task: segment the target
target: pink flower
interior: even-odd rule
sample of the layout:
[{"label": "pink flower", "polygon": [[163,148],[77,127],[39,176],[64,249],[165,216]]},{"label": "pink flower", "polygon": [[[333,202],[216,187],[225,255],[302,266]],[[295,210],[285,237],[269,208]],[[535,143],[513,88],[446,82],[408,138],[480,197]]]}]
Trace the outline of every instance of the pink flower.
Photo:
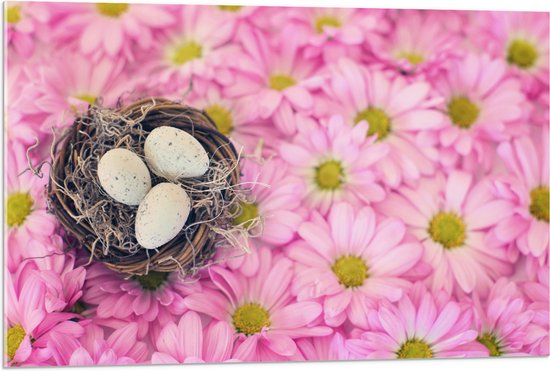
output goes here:
[{"label": "pink flower", "polygon": [[114,3],[94,3],[90,4],[64,4],[62,10],[65,14],[56,28],[59,32],[54,36],[60,43],[74,41],[81,53],[91,56],[95,61],[104,56],[115,58],[121,57],[130,60],[134,59],[134,50],[138,48],[147,51],[151,49],[155,42],[155,32],[167,28],[175,23],[176,19],[172,13],[174,9],[161,5]]},{"label": "pink flower", "polygon": [[49,20],[50,15],[46,4],[40,3],[13,2],[6,3],[5,15],[7,34],[7,44],[23,57],[27,58],[31,56],[35,49],[35,43],[36,39]]},{"label": "pink flower", "polygon": [[477,331],[471,329],[472,315],[467,305],[462,305],[450,299],[448,294],[442,292],[430,293],[424,286],[417,284],[410,294],[403,296],[398,303],[392,304],[385,302],[381,302],[377,310],[368,315],[369,330],[362,333],[359,338],[347,340],[346,345],[350,351],[359,359],[427,358],[478,357],[488,355],[480,344],[476,344]]},{"label": "pink flower", "polygon": [[302,240],[291,245],[286,249],[288,256],[296,261],[295,269],[296,279],[293,285],[293,291],[297,293],[298,301],[307,300],[320,300],[323,304],[325,322],[331,326],[340,326],[347,318],[356,326],[366,327],[364,315],[370,300],[385,298],[391,301],[399,300],[403,292],[410,284],[402,276],[419,262],[424,250],[418,242],[408,242],[405,238],[406,227],[400,220],[390,219],[378,221],[372,208],[361,208],[360,212],[355,212],[350,204],[342,203],[333,206],[326,221],[318,214],[314,214],[310,222],[303,223],[298,230]]},{"label": "pink flower", "polygon": [[532,320],[535,313],[531,310],[527,308],[527,304],[522,297],[522,293],[514,283],[509,281],[505,278],[501,278],[492,287],[488,297],[485,301],[480,300],[478,296],[474,292],[474,326],[478,332],[477,341],[484,345],[488,350],[490,356],[525,356],[524,346],[528,339],[529,324]]},{"label": "pink flower", "polygon": [[104,337],[104,331],[101,327],[94,325],[87,326],[85,334],[78,340],[56,334],[51,336],[50,345],[56,365],[67,366],[115,365],[144,363],[148,354],[147,345],[143,342],[137,341],[137,325],[134,323],[129,323],[121,329],[115,330],[106,340]]},{"label": "pink flower", "polygon": [[500,179],[495,183],[502,198],[514,203],[514,213],[499,223],[496,230],[496,236],[503,241],[510,242],[515,240],[518,248],[524,254],[530,254],[539,259],[542,265],[547,259],[550,236],[549,225],[549,203],[548,199],[549,189],[549,148],[548,129],[540,131],[540,141],[535,142],[528,136],[521,137],[509,142],[502,143],[498,148],[498,153],[511,173],[511,177]]},{"label": "pink flower", "polygon": [[492,193],[489,180],[473,184],[473,175],[458,171],[453,171],[446,178],[438,175],[432,179],[425,179],[418,183],[416,188],[403,187],[388,196],[379,206],[379,210],[386,214],[403,220],[411,233],[421,241],[425,249],[424,259],[432,266],[433,272],[428,281],[434,290],[443,289],[448,292],[462,292],[471,293],[474,289],[484,298],[496,278],[511,273],[511,267],[507,261],[506,251],[488,232],[500,222],[513,213],[513,205],[507,201],[496,199]]},{"label": "pink flower", "polygon": [[538,355],[546,356],[550,354],[550,345],[549,341],[550,331],[550,300],[549,277],[549,270],[547,266],[538,269],[537,276],[534,281],[528,281],[521,284],[522,290],[530,302],[529,309],[533,310],[535,314],[532,322],[528,326],[527,336],[528,348],[530,354],[540,356]]},{"label": "pink flower", "polygon": [[353,126],[365,121],[369,126],[366,136],[388,146],[390,151],[387,157],[378,161],[376,167],[383,175],[384,182],[392,187],[398,186],[402,180],[409,181],[418,179],[422,175],[430,175],[434,173],[437,154],[434,143],[426,143],[423,137],[428,136],[444,124],[444,116],[434,108],[438,100],[430,97],[430,85],[424,82],[408,83],[403,77],[374,70],[369,70],[347,59],[340,59],[337,64],[331,66],[329,71],[330,81],[323,87],[327,97],[317,99],[316,114],[322,117],[338,112],[342,114],[347,125]]},{"label": "pink flower", "polygon": [[157,340],[156,344],[158,352],[153,353],[151,360],[153,364],[167,364],[190,363],[237,361],[236,359],[231,359],[233,344],[235,339],[234,330],[227,322],[221,321],[212,321],[204,330],[200,316],[194,312],[190,311],[183,315],[177,325],[172,322],[166,325],[161,332]]},{"label": "pink flower", "polygon": [[345,337],[339,332],[335,332],[334,334],[322,337],[304,338],[297,340],[297,344],[301,354],[304,356],[304,360],[313,361],[325,361],[346,360],[351,359],[349,353],[349,352],[345,346]]},{"label": "pink flower", "polygon": [[306,119],[298,121],[298,134],[291,143],[283,142],[280,148],[280,155],[291,166],[290,170],[294,178],[288,180],[288,183],[297,181],[305,185],[304,204],[318,209],[321,213],[326,214],[334,202],[347,201],[354,204],[360,202],[368,203],[381,201],[385,195],[384,189],[377,183],[378,177],[377,173],[372,169],[374,164],[382,162],[388,151],[388,147],[384,144],[374,144],[375,138],[366,138],[368,127],[366,123],[362,123],[353,127],[345,124],[340,116],[333,116],[327,121],[322,121],[318,124],[310,119]]},{"label": "pink flower", "polygon": [[486,55],[478,56],[474,54],[468,54],[463,60],[452,62],[448,72],[445,76],[433,83],[445,100],[439,108],[446,114],[445,126],[438,135],[429,140],[435,143],[441,143],[442,148],[440,161],[445,166],[451,167],[469,159],[474,164],[484,164],[488,169],[492,163],[492,156],[491,149],[486,143],[498,143],[508,139],[519,131],[525,131],[526,125],[519,125],[519,120],[524,116],[526,100],[520,89],[519,81],[507,74],[505,62],[499,60],[491,59]]},{"label": "pink flower", "polygon": [[269,361],[293,359],[297,353],[296,338],[328,335],[333,331],[329,328],[317,325],[316,320],[322,312],[322,307],[317,303],[310,301],[294,302],[289,290],[293,278],[291,261],[280,255],[273,256],[268,248],[260,248],[254,251],[259,255],[260,268],[255,276],[250,277],[216,266],[209,268],[209,275],[215,289],[189,295],[183,300],[189,309],[206,314],[218,321],[224,321],[231,325],[237,337],[233,357],[245,361]]}]

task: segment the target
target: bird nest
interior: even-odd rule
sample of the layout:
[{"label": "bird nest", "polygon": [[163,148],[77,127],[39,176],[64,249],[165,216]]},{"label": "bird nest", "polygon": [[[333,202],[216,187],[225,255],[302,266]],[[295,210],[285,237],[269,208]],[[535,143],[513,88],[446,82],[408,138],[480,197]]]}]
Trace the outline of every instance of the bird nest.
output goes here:
[{"label": "bird nest", "polygon": [[[141,100],[123,108],[111,109],[92,105],[85,114],[78,117],[74,123],[52,147],[53,160],[48,187],[48,202],[50,211],[55,214],[65,229],[79,241],[90,253],[90,258],[103,263],[110,269],[132,275],[145,275],[151,271],[164,272],[182,271],[186,276],[209,264],[217,246],[237,246],[247,251],[246,237],[248,232],[258,221],[234,225],[235,217],[240,213],[239,206],[243,196],[243,190],[240,183],[239,154],[229,139],[220,133],[210,117],[204,112],[176,102],[156,98]],[[97,174],[98,161],[109,149],[122,148],[130,150],[142,158],[145,138],[153,129],[166,125],[183,130],[195,137],[208,153],[210,160],[209,169],[203,176],[176,181],[191,197],[192,208],[184,228],[174,239],[156,249],[144,249],[137,242],[134,229],[137,206],[130,206],[115,201],[101,187]],[[166,180],[152,174],[152,186]]]}]

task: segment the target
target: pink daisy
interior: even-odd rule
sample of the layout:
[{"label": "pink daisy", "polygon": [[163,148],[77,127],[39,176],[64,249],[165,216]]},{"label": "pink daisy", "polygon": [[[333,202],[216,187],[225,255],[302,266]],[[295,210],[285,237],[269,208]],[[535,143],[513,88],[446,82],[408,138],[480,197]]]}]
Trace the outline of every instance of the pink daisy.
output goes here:
[{"label": "pink daisy", "polygon": [[66,13],[56,28],[58,31],[55,37],[60,42],[74,41],[78,48],[83,54],[92,56],[95,61],[106,55],[112,58],[121,57],[130,60],[134,59],[134,51],[136,47],[146,51],[151,49],[155,42],[155,32],[167,28],[175,23],[176,19],[173,15],[174,8],[163,5],[131,4],[123,3],[92,3],[88,4],[64,4],[61,10]]},{"label": "pink daisy", "polygon": [[297,181],[305,185],[305,193],[302,197],[307,205],[318,209],[321,213],[326,214],[334,202],[345,201],[355,204],[359,202],[369,203],[381,201],[385,196],[385,190],[377,183],[378,177],[376,172],[372,170],[374,164],[382,162],[388,151],[388,146],[384,144],[374,144],[375,137],[367,138],[368,125],[364,122],[353,127],[343,122],[342,116],[333,116],[327,121],[322,121],[318,124],[310,119],[298,121],[298,133],[292,142],[283,142],[280,148],[281,157],[292,166],[289,170],[294,177],[287,182]]},{"label": "pink daisy", "polygon": [[506,249],[502,248],[500,243],[489,235],[489,230],[495,227],[498,223],[511,215],[513,211],[513,205],[507,201],[496,199],[492,193],[489,181],[481,181],[474,185],[472,175],[458,171],[453,171],[446,178],[438,175],[431,179],[423,179],[415,189],[403,187],[388,196],[379,206],[379,210],[386,214],[403,220],[411,233],[421,241],[425,248],[425,259],[434,269],[428,280],[434,290],[443,289],[448,292],[462,292],[471,293],[474,289],[484,298],[496,278],[511,273],[511,267],[507,262]]},{"label": "pink daisy", "polygon": [[527,342],[529,343],[528,350],[530,354],[538,356],[548,356],[550,353],[550,344],[549,340],[550,332],[550,304],[549,269],[547,266],[539,268],[536,277],[535,281],[525,282],[521,284],[522,290],[529,301],[529,308],[535,312],[535,316],[532,322],[528,325],[527,338]]},{"label": "pink daisy", "polygon": [[509,281],[505,278],[501,278],[492,287],[488,297],[485,301],[480,300],[474,291],[474,327],[478,332],[477,341],[484,345],[489,351],[489,355],[493,357],[500,356],[522,356],[529,355],[523,350],[528,338],[529,325],[532,320],[535,313],[529,309],[515,283]]},{"label": "pink daisy", "polygon": [[498,180],[496,185],[502,197],[514,203],[514,213],[500,222],[496,230],[496,236],[506,242],[516,241],[517,246],[522,253],[532,255],[540,260],[542,265],[547,259],[550,237],[549,224],[549,133],[546,128],[540,132],[540,141],[534,141],[527,135],[501,144],[498,148],[498,153],[513,176]]},{"label": "pink daisy", "polygon": [[316,325],[316,319],[322,314],[322,307],[318,303],[307,301],[295,303],[289,289],[293,278],[291,261],[280,255],[273,256],[269,248],[257,248],[254,253],[259,254],[260,268],[255,276],[250,278],[215,265],[209,269],[210,279],[217,290],[207,290],[187,296],[184,301],[189,309],[206,314],[218,321],[224,321],[232,326],[233,331],[237,338],[233,358],[245,361],[270,361],[294,359],[297,355],[297,348],[295,338],[330,335],[332,329]]},{"label": "pink daisy", "polygon": [[383,174],[385,183],[392,187],[398,186],[402,180],[416,180],[422,175],[433,174],[437,157],[435,144],[426,143],[421,138],[429,135],[444,124],[444,116],[434,108],[438,100],[430,97],[431,86],[424,82],[407,83],[403,77],[374,70],[369,70],[350,60],[342,59],[336,64],[331,66],[329,73],[330,81],[323,86],[327,97],[317,99],[316,114],[325,117],[336,112],[342,113],[347,125],[353,126],[363,121],[368,122],[369,126],[366,136],[385,144],[389,147],[389,155],[377,162],[377,167]]},{"label": "pink daisy", "polygon": [[340,203],[332,207],[326,221],[318,214],[313,214],[311,221],[302,224],[299,229],[299,234],[302,240],[290,245],[286,251],[289,257],[295,260],[296,279],[293,285],[293,291],[297,294],[298,300],[322,300],[324,311],[324,321],[331,326],[340,326],[348,319],[356,326],[366,326],[364,313],[371,300],[385,298],[394,301],[400,299],[404,289],[411,285],[402,276],[419,262],[423,253],[422,246],[416,242],[408,242],[405,237],[406,226],[399,220],[389,219],[378,221],[372,208],[361,208],[360,212],[355,212],[350,204]]},{"label": "pink daisy", "polygon": [[7,44],[12,47],[15,52],[26,58],[30,57],[33,53],[35,49],[35,43],[38,36],[49,20],[50,16],[47,5],[42,3],[37,3],[15,2],[10,1],[6,3],[5,12],[5,18],[7,34]]},{"label": "pink daisy", "polygon": [[193,311],[189,311],[180,318],[178,325],[172,322],[164,327],[157,339],[156,346],[158,351],[152,354],[151,362],[155,364],[201,363],[206,362],[218,363],[228,361],[239,361],[231,358],[235,337],[233,328],[226,321],[213,321],[203,329],[203,324],[199,315]]},{"label": "pink daisy", "polygon": [[494,60],[485,55],[468,54],[462,61],[453,61],[445,77],[438,79],[434,84],[444,99],[440,108],[445,114],[445,126],[440,132],[438,137],[434,136],[431,140],[442,145],[440,162],[445,166],[454,166],[462,160],[474,158],[474,163],[490,166],[492,162],[492,153],[487,143],[497,143],[508,139],[519,130],[525,131],[526,125],[519,125],[519,120],[525,117],[525,97],[521,92],[519,81],[507,74],[505,62],[498,60]]},{"label": "pink daisy", "polygon": [[321,337],[299,339],[297,342],[298,347],[305,360],[312,361],[329,361],[346,360],[351,359],[349,353],[349,352],[345,346],[345,337],[339,332],[335,332],[332,335]]},{"label": "pink daisy", "polygon": [[466,305],[462,305],[450,299],[448,294],[443,292],[431,293],[422,285],[417,284],[409,295],[404,295],[398,303],[392,304],[385,302],[380,302],[378,309],[368,316],[369,330],[361,334],[359,338],[345,341],[347,348],[359,359],[429,358],[474,357],[478,357],[487,355],[482,346],[476,343],[477,331],[471,329],[472,316],[471,311]]}]

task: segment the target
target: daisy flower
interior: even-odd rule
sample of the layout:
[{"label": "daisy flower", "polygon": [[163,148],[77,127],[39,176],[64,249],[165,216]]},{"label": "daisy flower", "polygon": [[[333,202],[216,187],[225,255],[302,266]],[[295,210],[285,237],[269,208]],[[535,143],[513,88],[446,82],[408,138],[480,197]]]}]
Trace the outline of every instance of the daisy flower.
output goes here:
[{"label": "daisy flower", "polygon": [[359,202],[369,203],[381,201],[385,196],[385,190],[377,183],[378,175],[372,168],[374,164],[382,162],[389,150],[387,144],[374,144],[375,137],[367,138],[368,126],[366,122],[361,123],[353,127],[345,124],[341,116],[333,116],[327,121],[322,121],[318,124],[311,119],[298,122],[298,133],[292,142],[285,142],[281,144],[280,155],[291,166],[290,171],[294,177],[287,182],[297,181],[305,185],[305,192],[302,196],[307,205],[318,209],[321,213],[326,214],[334,202],[345,201],[355,204]]},{"label": "daisy flower", "polygon": [[534,141],[527,135],[501,144],[498,148],[498,153],[513,176],[500,180],[496,184],[503,198],[509,200],[514,203],[515,207],[514,213],[500,222],[496,230],[496,236],[506,242],[516,241],[517,246],[523,254],[530,254],[539,259],[542,265],[547,259],[550,236],[549,225],[550,218],[549,213],[549,133],[547,129],[543,129],[540,133],[540,141]]},{"label": "daisy flower", "polygon": [[474,292],[474,326],[478,332],[477,341],[484,345],[488,349],[490,357],[507,356],[524,356],[528,354],[522,351],[527,339],[528,327],[534,317],[534,312],[528,308],[516,284],[507,280],[506,278],[501,278],[492,287],[488,297],[485,301],[480,300],[478,296]]},{"label": "daisy flower", "polygon": [[523,292],[529,301],[529,309],[533,310],[535,314],[532,323],[529,324],[527,334],[528,350],[529,354],[539,356],[548,356],[550,353],[550,345],[549,341],[550,331],[550,309],[549,268],[548,266],[538,268],[535,280],[522,283],[521,286]]},{"label": "daisy flower", "polygon": [[361,334],[359,338],[346,340],[346,347],[359,359],[431,358],[478,357],[488,355],[481,345],[476,343],[477,331],[471,329],[472,315],[468,307],[451,300],[448,294],[442,292],[430,293],[424,286],[417,284],[409,295],[404,295],[399,302],[392,304],[385,302],[381,302],[378,309],[373,313],[369,315],[369,330]]},{"label": "daisy flower", "polygon": [[348,59],[342,59],[330,67],[328,83],[323,86],[327,97],[317,99],[316,114],[322,118],[337,112],[342,114],[347,125],[352,126],[368,121],[369,126],[366,134],[371,142],[375,140],[388,146],[390,151],[387,157],[378,161],[376,166],[383,174],[384,182],[391,187],[396,187],[404,180],[416,180],[422,175],[428,175],[434,173],[437,154],[434,144],[421,143],[418,138],[420,134],[427,136],[444,125],[444,115],[433,108],[439,100],[430,98],[431,86],[424,82],[407,82],[403,77],[393,74],[389,75],[381,71],[369,70]]},{"label": "daisy flower", "polygon": [[487,147],[487,143],[498,143],[508,139],[519,130],[525,130],[526,126],[520,126],[518,121],[524,116],[526,100],[521,91],[519,81],[507,73],[505,63],[500,60],[492,59],[486,55],[467,54],[462,61],[454,61],[445,76],[437,80],[434,84],[444,99],[439,109],[445,113],[445,127],[439,132],[439,137],[432,140],[442,143],[441,161],[444,166],[454,166],[461,158],[473,156],[477,163],[491,164],[491,151]]},{"label": "daisy flower", "polygon": [[233,329],[227,322],[221,321],[213,321],[203,329],[203,324],[199,315],[195,312],[189,311],[181,317],[178,324],[172,322],[164,327],[156,341],[157,352],[153,353],[151,360],[152,364],[205,363],[217,363],[229,361],[239,361],[231,358],[235,337]]},{"label": "daisy flower", "polygon": [[349,352],[345,346],[345,337],[340,332],[336,332],[333,334],[328,336],[311,338],[306,338],[298,339],[297,342],[298,347],[305,360],[312,361],[327,361],[346,360],[350,359]]},{"label": "daisy flower", "polygon": [[324,311],[324,319],[327,324],[334,327],[342,325],[347,318],[356,326],[366,327],[364,316],[369,300],[384,298],[394,301],[399,300],[405,288],[409,286],[408,280],[400,277],[418,263],[424,251],[418,242],[408,242],[405,238],[406,227],[400,220],[390,219],[378,221],[372,208],[363,207],[359,212],[355,212],[350,204],[341,203],[333,206],[326,221],[318,214],[314,214],[310,222],[303,223],[298,230],[302,240],[290,245],[286,251],[289,257],[296,262],[295,269],[296,279],[293,285],[293,290],[297,295],[298,300],[322,300]]},{"label": "daisy flower", "polygon": [[253,252],[259,255],[260,268],[255,276],[247,277],[216,265],[209,269],[209,276],[216,290],[207,290],[187,296],[184,301],[186,306],[191,310],[208,315],[214,319],[230,324],[237,339],[232,357],[244,361],[269,361],[294,359],[297,353],[296,339],[303,337],[320,336],[328,335],[333,331],[329,328],[316,325],[316,320],[323,312],[320,304],[310,301],[294,302],[289,290],[293,279],[292,262],[280,255],[273,256],[269,248],[258,248]]},{"label": "daisy flower", "polygon": [[399,218],[408,226],[409,231],[419,239],[426,249],[424,258],[434,269],[428,280],[434,290],[443,289],[448,292],[461,292],[470,293],[475,289],[483,298],[496,278],[511,273],[511,267],[507,261],[506,249],[499,242],[489,238],[489,230],[513,213],[513,206],[510,202],[496,198],[492,193],[489,181],[481,181],[473,185],[473,175],[459,171],[452,171],[446,178],[440,175],[420,181],[415,189],[404,187],[391,194],[378,206],[380,211],[387,215]]},{"label": "daisy flower", "polygon": [[50,18],[47,4],[41,3],[14,2],[10,1],[5,4],[5,20],[7,35],[7,45],[14,48],[15,52],[26,58],[30,57],[33,53],[35,49],[35,43],[36,39],[40,34],[41,28],[45,27]]}]

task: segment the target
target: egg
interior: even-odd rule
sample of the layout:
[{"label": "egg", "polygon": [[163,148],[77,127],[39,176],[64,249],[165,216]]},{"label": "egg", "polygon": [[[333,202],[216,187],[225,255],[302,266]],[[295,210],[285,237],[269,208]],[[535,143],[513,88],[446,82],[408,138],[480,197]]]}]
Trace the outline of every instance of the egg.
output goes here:
[{"label": "egg", "polygon": [[154,249],[159,247],[173,239],[182,229],[189,215],[191,208],[191,201],[185,190],[181,186],[171,183],[160,183],[153,187],[145,197],[138,208],[135,223],[135,232],[138,243],[143,247],[147,249]]},{"label": "egg", "polygon": [[151,188],[151,179],[149,171],[143,160],[133,152],[123,148],[116,148],[108,151],[102,156],[98,164],[97,173],[102,188],[114,199],[119,202],[132,206],[139,205]]},{"label": "egg", "polygon": [[163,126],[153,129],[145,140],[144,149],[145,158],[152,172],[159,176],[171,181],[175,181],[181,178],[197,177],[202,175],[207,171],[209,164],[208,154],[198,140],[183,130],[167,126]]}]

